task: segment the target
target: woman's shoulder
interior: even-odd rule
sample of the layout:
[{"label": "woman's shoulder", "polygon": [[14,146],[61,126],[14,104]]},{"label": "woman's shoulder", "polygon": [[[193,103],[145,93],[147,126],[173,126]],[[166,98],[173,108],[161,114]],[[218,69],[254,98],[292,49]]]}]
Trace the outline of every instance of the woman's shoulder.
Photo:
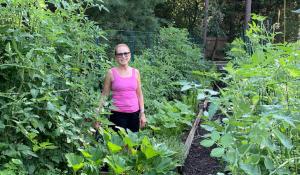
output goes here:
[{"label": "woman's shoulder", "polygon": [[139,73],[139,70],[137,68],[133,67],[130,67],[137,73]]},{"label": "woman's shoulder", "polygon": [[110,71],[117,69],[116,68],[116,67],[112,67],[107,70]]},{"label": "woman's shoulder", "polygon": [[137,79],[140,75],[140,74],[139,70],[133,67],[132,68],[134,71],[135,77],[137,77]]},{"label": "woman's shoulder", "polygon": [[106,76],[110,77],[114,77],[112,76],[113,74],[114,67],[110,68],[109,68],[106,73]]}]

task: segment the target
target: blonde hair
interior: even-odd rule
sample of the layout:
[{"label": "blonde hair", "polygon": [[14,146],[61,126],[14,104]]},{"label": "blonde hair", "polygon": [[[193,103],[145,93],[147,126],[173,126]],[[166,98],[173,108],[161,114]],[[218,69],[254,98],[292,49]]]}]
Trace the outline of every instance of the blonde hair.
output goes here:
[{"label": "blonde hair", "polygon": [[124,43],[119,43],[121,44],[117,44],[114,49],[115,56],[117,53],[117,49],[120,47],[126,47],[130,50],[129,46],[128,45]]}]

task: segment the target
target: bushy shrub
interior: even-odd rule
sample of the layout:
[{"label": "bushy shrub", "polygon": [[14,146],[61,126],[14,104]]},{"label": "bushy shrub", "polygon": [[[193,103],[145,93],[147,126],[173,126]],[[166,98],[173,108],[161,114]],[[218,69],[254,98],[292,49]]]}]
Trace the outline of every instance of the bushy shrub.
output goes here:
[{"label": "bushy shrub", "polygon": [[187,30],[171,27],[169,28],[161,28],[157,41],[156,45],[152,49],[146,50],[139,56],[136,57],[134,64],[135,67],[140,68],[141,75],[144,92],[145,100],[148,110],[153,111],[153,104],[152,100],[161,100],[163,96],[168,99],[174,99],[179,98],[180,86],[176,85],[179,80],[185,80],[192,81],[193,79],[192,70],[203,70],[208,68],[202,56],[200,48],[196,45],[190,42],[188,38],[188,34]]},{"label": "bushy shrub", "polygon": [[67,168],[64,154],[85,143],[86,139],[84,134],[89,126],[84,124],[84,118],[90,115],[97,99],[97,80],[103,73],[108,64],[105,60],[104,48],[95,44],[95,38],[103,35],[103,32],[84,16],[84,10],[93,5],[88,2],[77,3],[64,1],[52,1],[55,8],[50,11],[44,1],[27,0],[29,1],[8,1],[0,6],[0,82],[0,156],[0,171],[13,173],[18,169],[30,174],[47,174],[47,172],[61,172]]},{"label": "bushy shrub", "polygon": [[165,144],[157,141],[140,132],[141,133],[134,133],[129,130],[127,132],[122,128],[118,133],[113,131],[112,129],[104,130],[100,129],[102,144],[101,146],[92,147],[89,145],[84,149],[80,149],[81,155],[71,153],[66,155],[68,162],[68,166],[72,167],[74,174],[78,173],[92,175],[99,175],[99,167],[103,165],[104,161],[108,165],[110,173],[108,174],[132,174],[136,175],[143,174],[156,174],[154,175],[176,174],[174,170],[178,164],[179,160],[175,158],[176,153]]},{"label": "bushy shrub", "polygon": [[215,145],[211,152],[211,156],[222,158],[226,163],[226,169],[230,170],[232,175],[249,174],[299,174],[299,168],[300,164],[299,160],[300,152],[299,136],[300,132],[299,108],[300,100],[299,96],[300,64],[299,56],[300,54],[300,43],[274,43],[274,33],[269,33],[263,24],[265,18],[257,15],[253,15],[249,30],[246,33],[249,42],[244,42],[240,39],[234,41],[233,46],[229,54],[233,60],[227,64],[225,68],[228,73],[222,80],[228,84],[226,88],[222,89],[220,98],[214,98],[212,102],[215,107],[219,108],[226,117],[212,121],[207,120],[202,127],[211,132],[207,136],[207,138],[201,142],[202,145],[208,147]]}]

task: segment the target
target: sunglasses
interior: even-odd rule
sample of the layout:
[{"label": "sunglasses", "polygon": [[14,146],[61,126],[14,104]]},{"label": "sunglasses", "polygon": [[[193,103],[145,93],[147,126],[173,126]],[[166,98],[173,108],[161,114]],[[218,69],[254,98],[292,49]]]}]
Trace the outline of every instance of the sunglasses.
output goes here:
[{"label": "sunglasses", "polygon": [[125,52],[123,53],[118,53],[114,54],[118,57],[127,56],[131,53],[129,52]]}]

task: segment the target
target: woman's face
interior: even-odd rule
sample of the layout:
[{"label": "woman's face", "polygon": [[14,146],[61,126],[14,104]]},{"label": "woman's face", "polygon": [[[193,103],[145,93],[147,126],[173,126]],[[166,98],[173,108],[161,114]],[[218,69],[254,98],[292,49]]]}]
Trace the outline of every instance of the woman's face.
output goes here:
[{"label": "woman's face", "polygon": [[129,48],[125,46],[119,46],[116,50],[115,56],[116,60],[119,65],[128,65],[129,61],[130,61],[131,55]]}]

